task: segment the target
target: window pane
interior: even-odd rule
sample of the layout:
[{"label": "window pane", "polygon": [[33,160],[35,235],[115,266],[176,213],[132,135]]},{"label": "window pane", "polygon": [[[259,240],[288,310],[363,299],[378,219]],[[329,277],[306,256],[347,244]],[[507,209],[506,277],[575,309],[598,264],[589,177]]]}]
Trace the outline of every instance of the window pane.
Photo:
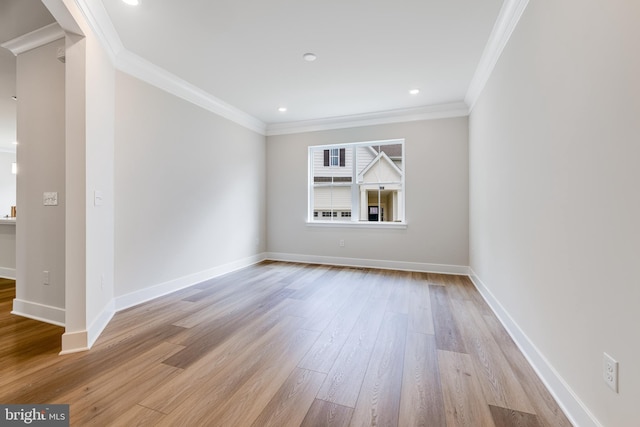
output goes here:
[{"label": "window pane", "polygon": [[339,149],[331,149],[330,158],[331,161],[330,162],[331,166],[338,166],[339,164]]},{"label": "window pane", "polygon": [[309,147],[310,163],[311,167],[309,189],[311,196],[309,218],[321,221],[394,222],[404,221],[404,144],[402,140],[394,140],[387,143],[357,143],[318,147]]}]

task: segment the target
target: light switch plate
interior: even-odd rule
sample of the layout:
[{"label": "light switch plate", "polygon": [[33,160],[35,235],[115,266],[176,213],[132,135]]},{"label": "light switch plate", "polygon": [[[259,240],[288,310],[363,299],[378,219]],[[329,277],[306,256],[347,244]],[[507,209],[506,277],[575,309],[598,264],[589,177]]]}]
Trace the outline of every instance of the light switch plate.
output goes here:
[{"label": "light switch plate", "polygon": [[56,192],[44,192],[43,197],[43,202],[45,206],[57,206],[58,204],[58,193]]}]

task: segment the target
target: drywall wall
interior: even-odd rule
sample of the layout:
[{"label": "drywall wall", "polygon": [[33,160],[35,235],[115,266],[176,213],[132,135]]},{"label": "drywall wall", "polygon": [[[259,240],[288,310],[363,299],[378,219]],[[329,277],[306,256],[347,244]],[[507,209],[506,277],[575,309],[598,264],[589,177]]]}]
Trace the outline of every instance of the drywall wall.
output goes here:
[{"label": "drywall wall", "polygon": [[[640,290],[635,269],[640,255],[640,171],[638,167],[640,124],[640,50],[636,47],[640,36],[640,3],[627,1],[586,1],[530,1],[470,117],[470,264],[476,276],[510,317],[511,327],[516,327],[529,352],[567,409],[574,414],[575,425],[638,426],[637,399],[640,394],[640,342],[638,338]],[[603,351],[619,361],[619,394],[614,393],[603,382]]]},{"label": "drywall wall", "polygon": [[107,323],[113,310],[114,284],[114,250],[115,228],[114,224],[115,206],[114,192],[115,112],[115,69],[104,49],[92,34],[86,36],[86,131],[85,162],[86,183],[84,188],[86,221],[86,322],[89,332],[89,342],[92,343]]},{"label": "drywall wall", "polygon": [[[441,119],[274,136],[267,137],[267,204],[268,254],[274,258],[401,268],[465,272],[468,264],[468,125],[466,117]],[[308,200],[308,146],[316,145],[382,140],[405,138],[406,176],[406,229],[386,229],[327,227],[310,226],[306,224]],[[339,246],[340,239],[345,241],[344,247]]]},{"label": "drywall wall", "polygon": [[11,211],[11,206],[16,206],[16,174],[11,173],[12,163],[16,161],[16,153],[0,152],[0,217],[4,217],[10,215]]},{"label": "drywall wall", "polygon": [[231,122],[124,73],[116,72],[115,177],[115,291],[117,309],[170,290],[195,283],[219,272],[227,266],[239,266],[254,259],[265,250],[265,137]]},{"label": "drywall wall", "polygon": [[[17,156],[19,163],[17,179],[17,200],[18,220],[16,226],[16,298],[13,311],[57,324],[64,324],[65,292],[65,96],[64,64],[56,59],[57,49],[64,45],[64,40],[59,40],[18,55],[17,60],[17,136],[20,143],[17,147]],[[43,197],[45,192],[57,192],[57,206],[44,206]],[[49,285],[44,284],[44,271],[48,271]]]}]

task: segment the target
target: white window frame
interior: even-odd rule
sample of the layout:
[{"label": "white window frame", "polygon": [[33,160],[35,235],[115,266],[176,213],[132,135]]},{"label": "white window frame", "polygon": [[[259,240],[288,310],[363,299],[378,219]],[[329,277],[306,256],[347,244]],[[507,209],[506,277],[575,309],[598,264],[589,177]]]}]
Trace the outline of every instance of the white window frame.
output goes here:
[{"label": "white window frame", "polygon": [[339,167],[340,165],[340,148],[334,148],[329,150],[329,166],[332,167]]},{"label": "white window frame", "polygon": [[[308,194],[307,225],[325,227],[329,226],[334,227],[379,228],[407,228],[405,205],[406,207],[406,185],[405,181],[406,173],[406,150],[405,141],[402,137],[397,139],[355,142],[337,144],[308,146]],[[353,212],[359,212],[360,206],[360,192],[357,173],[356,148],[361,146],[390,145],[401,144],[402,148],[401,162],[402,164],[402,174],[401,179],[402,195],[399,202],[399,209],[402,214],[400,221],[388,222],[381,221],[376,222],[370,221],[361,221],[358,215],[354,215]],[[314,182],[314,173],[313,152],[329,149],[330,157],[329,167],[333,166],[332,159],[333,150],[337,150],[339,156],[339,148],[344,148],[348,150],[353,150],[352,161],[352,178],[350,183],[333,183],[327,185],[340,186],[350,186],[352,190],[352,206],[351,210],[352,214],[349,221],[335,221],[332,217],[327,220],[321,220],[319,216],[314,217],[314,188],[321,186]],[[389,183],[377,183],[381,186]]]}]

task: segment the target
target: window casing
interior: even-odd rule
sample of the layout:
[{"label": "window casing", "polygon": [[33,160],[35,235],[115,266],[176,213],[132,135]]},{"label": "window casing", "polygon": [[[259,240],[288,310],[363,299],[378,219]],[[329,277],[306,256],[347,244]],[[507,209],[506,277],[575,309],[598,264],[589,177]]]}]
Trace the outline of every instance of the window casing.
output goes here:
[{"label": "window casing", "polygon": [[405,152],[403,139],[365,142],[318,146],[310,146],[308,150],[309,172],[308,223],[336,223],[380,225],[405,224]]}]

